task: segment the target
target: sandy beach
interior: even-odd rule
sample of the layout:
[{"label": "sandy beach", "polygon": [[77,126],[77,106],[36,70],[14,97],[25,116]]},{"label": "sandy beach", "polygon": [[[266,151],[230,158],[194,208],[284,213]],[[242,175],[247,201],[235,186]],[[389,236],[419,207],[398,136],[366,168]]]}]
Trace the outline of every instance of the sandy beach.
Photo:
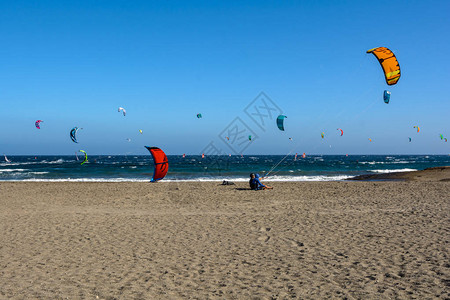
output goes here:
[{"label": "sandy beach", "polygon": [[0,298],[25,299],[172,299],[185,298],[212,299],[216,298],[237,299],[335,298],[358,299],[450,298],[449,232],[450,228],[450,182],[431,179],[426,181],[384,182],[320,182],[272,183],[274,191],[249,191],[246,182],[224,187],[216,183],[161,182],[157,184],[143,183],[92,183],[0,182],[0,198]]}]

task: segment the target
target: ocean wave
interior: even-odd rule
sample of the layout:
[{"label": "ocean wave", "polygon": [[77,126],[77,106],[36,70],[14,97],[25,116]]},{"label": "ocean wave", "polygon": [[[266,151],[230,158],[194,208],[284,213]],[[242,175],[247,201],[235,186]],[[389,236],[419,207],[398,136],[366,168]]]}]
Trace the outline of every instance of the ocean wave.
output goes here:
[{"label": "ocean wave", "polygon": [[38,164],[41,162],[11,162],[9,163],[1,163],[0,166],[14,166],[25,165]]},{"label": "ocean wave", "polygon": [[401,172],[406,172],[417,171],[417,169],[413,169],[406,168],[402,169],[386,169],[372,170],[368,170],[369,172],[380,173],[384,173]]},{"label": "ocean wave", "polygon": [[117,178],[69,178],[49,179],[27,178],[29,179],[15,180],[0,180],[1,181],[16,182],[20,181],[21,182],[150,182],[150,180],[148,179],[141,179],[133,178],[135,179]]},{"label": "ocean wave", "polygon": [[369,162],[359,162],[359,164],[368,164],[372,165],[379,164],[403,164],[414,163],[417,161],[394,161],[382,162],[378,162],[373,161]]},{"label": "ocean wave", "polygon": [[1,163],[0,166],[16,166],[27,165],[46,164],[61,164],[67,162],[74,162],[75,160],[76,159],[72,160],[57,159],[59,160],[50,161],[44,160],[40,161],[36,161],[16,162],[5,163]]},{"label": "ocean wave", "polygon": [[[149,178],[144,179],[140,178],[66,178],[52,179],[30,178],[23,178],[25,179],[4,180],[0,180],[1,181],[15,182],[19,181],[28,182],[150,182]],[[330,176],[318,175],[316,176],[273,176],[263,179],[264,182],[292,182],[315,181],[338,181],[353,177],[352,176],[342,175]],[[165,183],[176,182],[221,182],[224,180],[236,182],[248,182],[249,179],[240,177],[236,178],[224,177],[197,177],[199,178],[181,179],[174,178],[170,179],[165,179],[159,182]]]},{"label": "ocean wave", "polygon": [[68,161],[65,160],[63,159],[58,159],[54,161],[48,161],[44,160],[37,163],[50,164],[61,164]]},{"label": "ocean wave", "polygon": [[0,169],[0,173],[7,172],[22,172],[27,170],[25,169]]}]

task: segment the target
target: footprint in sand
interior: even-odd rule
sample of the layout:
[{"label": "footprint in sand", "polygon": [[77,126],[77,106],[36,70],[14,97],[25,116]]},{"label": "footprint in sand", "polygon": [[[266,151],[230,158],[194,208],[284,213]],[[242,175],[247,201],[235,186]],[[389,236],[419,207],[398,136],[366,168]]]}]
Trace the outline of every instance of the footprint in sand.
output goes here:
[{"label": "footprint in sand", "polygon": [[262,236],[258,238],[258,240],[266,242],[268,242],[270,238],[269,236]]},{"label": "footprint in sand", "polygon": [[304,245],[304,243],[292,240],[291,241],[291,245],[295,247],[303,247]]}]

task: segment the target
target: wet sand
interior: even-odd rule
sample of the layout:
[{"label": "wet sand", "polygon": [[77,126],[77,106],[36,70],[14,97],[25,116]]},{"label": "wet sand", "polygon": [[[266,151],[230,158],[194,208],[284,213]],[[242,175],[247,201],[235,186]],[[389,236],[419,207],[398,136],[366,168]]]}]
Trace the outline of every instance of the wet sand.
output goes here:
[{"label": "wet sand", "polygon": [[397,172],[381,174],[370,174],[357,176],[348,180],[366,180],[364,181],[373,180],[392,180],[415,181],[437,181],[450,182],[450,166],[444,166],[442,167],[438,167],[428,168],[424,170],[417,171],[411,172]]},{"label": "wet sand", "polygon": [[340,298],[355,299],[418,298],[450,298],[450,217],[450,182],[430,179],[430,181],[378,182],[320,182],[272,183],[274,190],[262,191],[247,191],[247,183],[238,183],[233,186],[221,186],[217,183],[178,183],[174,182],[146,183],[0,183],[0,298],[136,299],[221,298],[231,299]]}]

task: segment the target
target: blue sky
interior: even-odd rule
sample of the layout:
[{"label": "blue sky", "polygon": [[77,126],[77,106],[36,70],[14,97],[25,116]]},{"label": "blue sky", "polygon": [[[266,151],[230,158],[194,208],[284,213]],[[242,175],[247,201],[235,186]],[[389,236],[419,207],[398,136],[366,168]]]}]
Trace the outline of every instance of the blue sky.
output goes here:
[{"label": "blue sky", "polygon": [[[229,152],[219,133],[239,116],[258,136],[243,154],[285,154],[289,151],[316,154],[450,154],[450,144],[438,139],[441,133],[450,138],[450,83],[449,1],[142,1],[1,1],[0,6],[0,99],[3,119],[0,131],[0,153],[40,155],[47,154],[71,154],[81,148],[92,154],[146,154],[145,145],[162,147],[168,154],[199,154],[210,141]],[[285,132],[279,131],[274,122],[262,130],[245,114],[244,108],[263,91],[287,115]],[[384,45],[395,52],[403,75],[396,86],[387,87],[379,62],[364,51]],[[69,139],[69,130],[75,126],[82,127],[76,145]],[[390,105],[383,104],[382,93],[386,88],[392,92]],[[40,131],[33,126],[36,119],[45,120]],[[116,111],[120,105],[127,109],[126,118]],[[337,127],[344,130],[344,137],[338,136]],[[421,127],[420,133],[415,133],[414,124]],[[196,119],[196,113],[202,113],[203,119]],[[325,131],[325,140],[319,137]]]}]

